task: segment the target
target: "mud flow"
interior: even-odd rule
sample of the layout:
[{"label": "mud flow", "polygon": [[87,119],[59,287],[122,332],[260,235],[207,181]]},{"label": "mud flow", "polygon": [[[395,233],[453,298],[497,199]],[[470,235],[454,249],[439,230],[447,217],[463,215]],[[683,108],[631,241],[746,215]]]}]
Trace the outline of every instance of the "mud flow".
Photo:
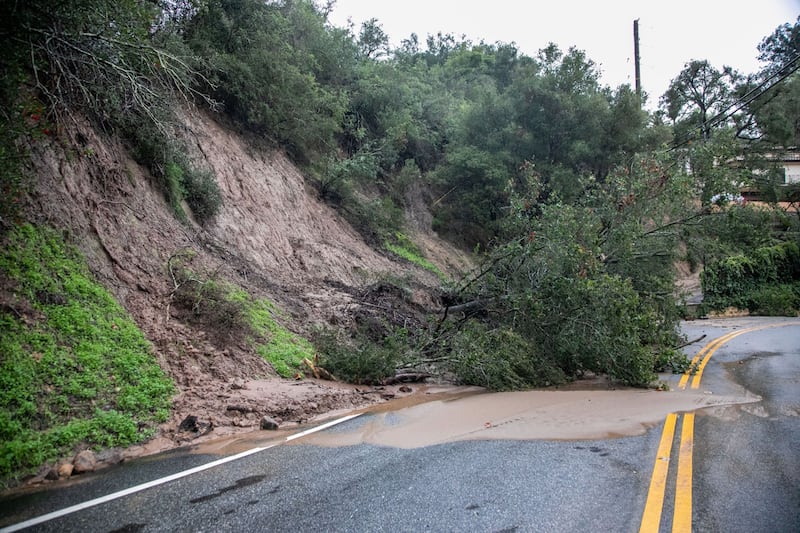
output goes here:
[{"label": "mud flow", "polygon": [[696,391],[661,391],[634,389],[617,390],[546,390],[500,393],[470,393],[435,399],[414,405],[406,406],[390,403],[383,405],[379,412],[374,410],[338,429],[314,434],[302,439],[302,443],[324,446],[343,446],[364,443],[403,448],[414,448],[457,441],[485,439],[520,440],[544,439],[551,440],[574,440],[612,438],[643,434],[651,427],[663,421],[667,414],[758,401],[757,397],[711,395]]},{"label": "mud flow", "polygon": [[[344,424],[291,441],[292,445],[302,444],[332,447],[347,446],[364,443],[401,448],[414,448],[465,440],[592,440],[640,435],[662,422],[668,413],[706,410],[713,414],[729,406],[758,402],[761,398],[742,389],[739,393],[728,395],[713,395],[703,391],[676,390],[662,391],[626,388],[610,390],[606,381],[581,382],[558,389],[497,393],[490,393],[476,387],[428,386],[418,388],[413,394],[358,410],[336,412],[334,417],[357,413],[362,415]],[[255,447],[286,443],[286,437],[302,430],[301,425],[275,432],[254,432],[210,440],[192,447],[193,453],[231,454]],[[325,418],[310,420],[309,427],[323,423]]]}]

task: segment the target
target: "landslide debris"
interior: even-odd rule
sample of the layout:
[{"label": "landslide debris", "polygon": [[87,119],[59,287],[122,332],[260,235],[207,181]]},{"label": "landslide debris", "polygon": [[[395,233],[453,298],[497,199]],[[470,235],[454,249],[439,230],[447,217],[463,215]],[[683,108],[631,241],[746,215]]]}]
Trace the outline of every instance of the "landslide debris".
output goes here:
[{"label": "landslide debris", "polygon": [[[242,291],[254,302],[269,302],[272,320],[289,335],[303,338],[317,325],[345,328],[357,322],[418,322],[425,312],[439,308],[438,289],[441,280],[431,272],[371,247],[330,207],[321,202],[302,174],[281,151],[256,146],[217,123],[212,115],[199,111],[185,114],[183,139],[191,157],[213,171],[223,196],[223,208],[216,218],[203,226],[177,218],[148,172],[131,158],[126,147],[78,118],[53,136],[31,145],[29,174],[36,178],[26,198],[26,214],[33,224],[54,227],[82,252],[95,278],[112,293],[151,342],[158,362],[177,388],[170,416],[150,443],[127,451],[131,454],[147,453],[208,438],[257,429],[266,417],[284,425],[302,422],[334,410],[349,409],[380,401],[382,396],[342,383],[312,379],[291,380],[279,377],[271,364],[253,348],[259,343],[236,325],[200,320],[180,284],[213,282]],[[452,273],[466,266],[469,260],[418,223],[424,216],[424,205],[414,205],[413,239],[441,272]],[[276,335],[268,329],[262,333],[266,343]],[[23,310],[26,320],[35,320],[35,312]],[[176,257],[183,271],[176,277]],[[188,431],[185,420],[195,421]]]}]

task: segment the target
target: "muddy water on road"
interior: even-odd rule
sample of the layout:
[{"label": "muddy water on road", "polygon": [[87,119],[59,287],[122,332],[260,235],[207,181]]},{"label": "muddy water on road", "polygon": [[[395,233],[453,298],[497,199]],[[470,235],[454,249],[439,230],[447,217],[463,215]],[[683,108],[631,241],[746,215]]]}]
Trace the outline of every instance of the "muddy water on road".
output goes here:
[{"label": "muddy water on road", "polygon": [[440,399],[392,410],[385,409],[363,419],[360,424],[349,424],[354,429],[322,432],[301,439],[301,443],[325,446],[341,446],[365,443],[405,448],[412,448],[457,441],[483,439],[528,440],[532,439],[569,440],[612,438],[642,434],[663,420],[668,413],[690,411],[711,407],[759,401],[755,396],[718,396],[696,391],[661,391],[634,389],[617,390],[555,390],[473,394],[450,399]]},{"label": "muddy water on road", "polygon": [[[404,448],[414,448],[456,441],[486,439],[509,440],[575,440],[613,438],[643,434],[651,427],[663,421],[668,413],[691,411],[757,402],[760,398],[745,391],[734,395],[714,395],[701,391],[662,391],[635,389],[608,390],[608,384],[601,381],[594,383],[584,381],[555,390],[543,390],[497,393],[489,393],[475,387],[423,387],[413,394],[361,410],[363,416],[343,426],[306,436],[290,443],[335,447],[365,443]],[[256,432],[212,440],[192,447],[192,453],[233,454],[255,447],[286,443],[286,437],[301,430],[297,427],[276,432]]]}]

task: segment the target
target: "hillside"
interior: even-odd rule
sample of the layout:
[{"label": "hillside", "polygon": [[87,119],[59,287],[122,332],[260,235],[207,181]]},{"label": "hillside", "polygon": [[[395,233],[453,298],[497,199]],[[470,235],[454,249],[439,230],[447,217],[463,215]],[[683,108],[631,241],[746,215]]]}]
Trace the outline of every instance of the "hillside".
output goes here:
[{"label": "hillside", "polygon": [[[12,484],[36,468],[85,448],[126,448],[150,439],[150,451],[279,422],[285,425],[393,393],[306,379],[329,372],[355,383],[386,383],[400,371],[451,376],[455,382],[498,390],[518,390],[569,382],[589,373],[641,388],[653,385],[658,370],[688,368],[678,324],[686,311],[676,291],[676,264],[703,271],[703,312],[733,306],[760,312],[795,314],[800,304],[797,276],[799,219],[777,202],[797,203],[797,189],[786,185],[775,147],[797,146],[797,25],[784,24],[757,47],[766,66],[752,76],[717,68],[704,59],[690,62],[675,78],[656,113],[647,112],[647,98],[626,84],[612,89],[600,83],[600,68],[583,50],[548,45],[530,57],[513,44],[477,42],[447,34],[404,40],[396,49],[376,20],[340,29],[328,21],[329,5],[310,0],[169,2],[93,0],[0,3],[0,103],[0,485]],[[736,194],[744,184],[771,198],[768,208],[713,202]],[[475,250],[476,269],[460,250]]]},{"label": "hillside", "polygon": [[[116,297],[151,342],[159,363],[178,388],[169,418],[149,444],[126,453],[154,451],[205,438],[258,429],[261,418],[268,415],[284,425],[304,421],[333,410],[351,408],[382,400],[380,394],[361,394],[367,390],[327,381],[282,379],[245,338],[230,337],[213,325],[197,320],[176,301],[176,267],[187,268],[199,278],[228,283],[275,304],[273,315],[280,325],[302,336],[318,324],[345,326],[359,313],[374,314],[378,308],[409,316],[441,307],[436,296],[440,278],[428,271],[367,245],[358,233],[308,187],[300,171],[279,150],[259,148],[217,123],[212,115],[199,112],[185,114],[185,142],[196,152],[190,156],[213,169],[224,197],[222,212],[205,227],[179,221],[146,171],[134,162],[123,145],[80,121],[32,147],[31,161],[35,184],[29,198],[33,221],[59,229],[85,256],[93,275]],[[422,251],[441,271],[454,273],[468,264],[465,256],[427,231],[414,238]],[[418,203],[412,226],[419,228],[426,207]],[[197,419],[188,432],[178,427],[190,415]],[[406,280],[398,298],[392,280]]]}]

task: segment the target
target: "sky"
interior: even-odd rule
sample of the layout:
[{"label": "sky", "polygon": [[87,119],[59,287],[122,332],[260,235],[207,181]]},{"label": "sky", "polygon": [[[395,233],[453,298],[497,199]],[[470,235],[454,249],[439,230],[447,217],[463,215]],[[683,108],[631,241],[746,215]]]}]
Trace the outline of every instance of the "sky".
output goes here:
[{"label": "sky", "polygon": [[473,41],[515,43],[523,54],[533,56],[552,41],[565,51],[573,46],[585,51],[601,72],[601,83],[614,87],[627,83],[634,87],[634,66],[633,21],[639,18],[639,31],[642,87],[648,95],[648,108],[655,108],[660,97],[687,62],[695,59],[708,60],[715,68],[730,66],[744,74],[756,73],[759,69],[757,45],[780,25],[786,23],[794,24],[800,14],[800,0],[761,0],[757,2],[710,0],[550,0],[546,2],[530,0],[337,0],[329,19],[334,26],[345,27],[352,21],[356,35],[363,21],[376,17],[394,47],[415,32],[423,46],[427,36],[440,32],[458,37],[465,36]]}]

